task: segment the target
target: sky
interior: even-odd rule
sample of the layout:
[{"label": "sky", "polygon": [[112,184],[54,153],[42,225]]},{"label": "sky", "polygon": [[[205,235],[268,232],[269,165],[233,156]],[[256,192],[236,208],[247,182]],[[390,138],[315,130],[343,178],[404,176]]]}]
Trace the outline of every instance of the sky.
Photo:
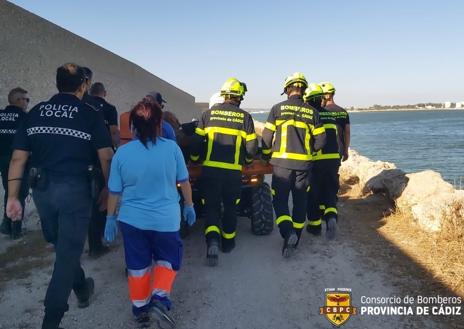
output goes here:
[{"label": "sky", "polygon": [[336,86],[336,102],[343,106],[369,106],[373,104],[410,104],[424,102],[464,101],[464,23],[464,1],[456,0],[429,1],[407,0],[374,1],[370,0],[336,0],[324,1],[302,0],[285,1],[239,0],[232,1],[208,0],[172,0],[168,1],[144,0],[121,1],[99,0],[66,1],[62,0],[12,0],[18,5],[139,65],[159,77],[195,96],[197,101],[207,101],[230,76],[247,83],[248,90],[242,107],[267,109],[284,98],[280,95],[285,77],[297,71],[302,71],[310,82],[330,81]]}]

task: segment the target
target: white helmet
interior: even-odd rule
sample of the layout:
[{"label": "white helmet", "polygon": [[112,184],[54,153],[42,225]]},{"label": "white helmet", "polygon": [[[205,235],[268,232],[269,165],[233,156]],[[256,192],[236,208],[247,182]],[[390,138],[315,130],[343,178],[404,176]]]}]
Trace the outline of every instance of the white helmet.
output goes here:
[{"label": "white helmet", "polygon": [[220,92],[216,92],[218,93],[213,94],[210,99],[209,104],[209,109],[211,109],[214,105],[219,104],[221,104],[225,102],[224,96],[222,96],[221,97]]}]

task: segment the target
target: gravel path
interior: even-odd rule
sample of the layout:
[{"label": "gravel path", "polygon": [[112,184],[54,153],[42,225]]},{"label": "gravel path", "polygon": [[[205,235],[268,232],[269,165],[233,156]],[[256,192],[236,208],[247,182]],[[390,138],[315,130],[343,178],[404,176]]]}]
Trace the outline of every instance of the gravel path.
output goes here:
[{"label": "gravel path", "polygon": [[[201,329],[212,328],[231,329],[242,328],[251,329],[330,328],[334,327],[319,312],[325,301],[324,288],[352,288],[353,306],[361,307],[361,296],[404,296],[404,287],[415,280],[414,273],[404,278],[393,278],[389,269],[393,264],[387,259],[375,259],[371,254],[372,245],[367,245],[356,237],[360,234],[356,229],[360,215],[366,212],[365,206],[344,201],[340,205],[342,221],[341,233],[336,243],[328,244],[324,237],[314,238],[305,233],[298,251],[293,258],[285,260],[280,256],[281,240],[276,229],[271,236],[257,237],[250,234],[248,219],[240,219],[236,249],[230,254],[221,254],[218,267],[210,268],[205,265],[205,247],[199,224],[185,241],[184,263],[175,285],[172,298],[175,304],[173,315],[180,329]],[[85,310],[77,309],[75,296],[70,297],[70,309],[61,325],[66,329],[89,328],[95,329],[112,328],[133,328],[124,272],[123,252],[121,246],[115,246],[111,253],[97,260],[91,260],[85,254],[82,258],[85,269],[96,280],[96,294],[91,307]],[[42,302],[50,275],[53,256],[50,250],[44,248],[40,264],[17,270],[15,275],[24,270],[22,279],[6,279],[0,287],[0,328],[16,329],[39,328],[42,315]],[[435,321],[433,317],[377,316],[355,315],[342,327],[359,329],[394,328],[462,328],[460,318],[450,318],[446,322]],[[0,237],[0,245],[4,244],[7,239]],[[366,230],[375,231],[375,228],[367,226]],[[6,265],[11,268],[13,262]]]}]

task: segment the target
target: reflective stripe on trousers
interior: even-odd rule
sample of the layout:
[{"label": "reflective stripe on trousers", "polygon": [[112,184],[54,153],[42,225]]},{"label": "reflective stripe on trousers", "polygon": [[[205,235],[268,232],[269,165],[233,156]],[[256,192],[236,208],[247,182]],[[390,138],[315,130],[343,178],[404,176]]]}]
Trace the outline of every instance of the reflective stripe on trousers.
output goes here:
[{"label": "reflective stripe on trousers", "polygon": [[[237,208],[240,202],[241,186],[241,172],[232,170],[227,170],[215,168],[203,168],[203,176],[200,183],[201,185],[202,196],[205,200],[206,223],[205,232],[206,239],[208,243],[212,239],[220,239],[221,235],[225,239],[235,239],[237,222]],[[223,207],[223,211],[221,211],[221,203]]]},{"label": "reflective stripe on trousers", "polygon": [[315,162],[313,165],[311,179],[311,189],[308,193],[308,197],[307,218],[312,221],[322,219],[326,220],[330,216],[337,218],[337,208],[336,208],[338,199],[337,195],[339,188],[339,179],[338,172],[340,161],[338,160],[321,160]]},{"label": "reflective stripe on trousers", "polygon": [[133,305],[138,308],[142,307],[149,304],[151,297],[151,291],[150,287],[151,279],[151,266],[138,270],[128,269],[128,277],[129,297]]},{"label": "reflective stripe on trousers", "polygon": [[[294,230],[300,230],[304,227],[304,223],[306,218],[306,210],[308,179],[308,171],[302,171],[292,170],[276,166],[274,166],[272,180],[272,188],[275,192],[273,199],[274,210],[276,215],[276,223],[279,227],[280,232],[282,237],[286,237]],[[290,193],[292,193],[293,204],[292,215],[290,215],[289,202]]]},{"label": "reflective stripe on trousers", "polygon": [[155,295],[168,298],[177,272],[181,265],[182,253],[183,249],[181,240],[178,232],[161,232],[149,230],[142,230],[123,222],[119,222],[120,229],[123,236],[126,264],[128,271],[128,277],[129,295],[133,306],[132,309],[135,316],[142,312],[147,311],[150,305],[151,298]]}]

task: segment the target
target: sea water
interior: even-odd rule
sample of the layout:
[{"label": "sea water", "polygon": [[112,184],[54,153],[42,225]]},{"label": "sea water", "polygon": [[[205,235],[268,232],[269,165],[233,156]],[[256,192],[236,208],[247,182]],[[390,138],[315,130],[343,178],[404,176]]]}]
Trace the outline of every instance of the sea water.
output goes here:
[{"label": "sea water", "polygon": [[[360,112],[350,113],[351,127],[351,145],[353,149],[373,160],[378,160],[392,162],[399,168],[407,172],[415,172],[428,169],[440,172],[445,179],[455,184],[464,186],[464,110],[437,110],[415,111],[401,111],[397,110],[388,112]],[[257,113],[252,115],[259,121],[266,121],[268,113]]]}]

